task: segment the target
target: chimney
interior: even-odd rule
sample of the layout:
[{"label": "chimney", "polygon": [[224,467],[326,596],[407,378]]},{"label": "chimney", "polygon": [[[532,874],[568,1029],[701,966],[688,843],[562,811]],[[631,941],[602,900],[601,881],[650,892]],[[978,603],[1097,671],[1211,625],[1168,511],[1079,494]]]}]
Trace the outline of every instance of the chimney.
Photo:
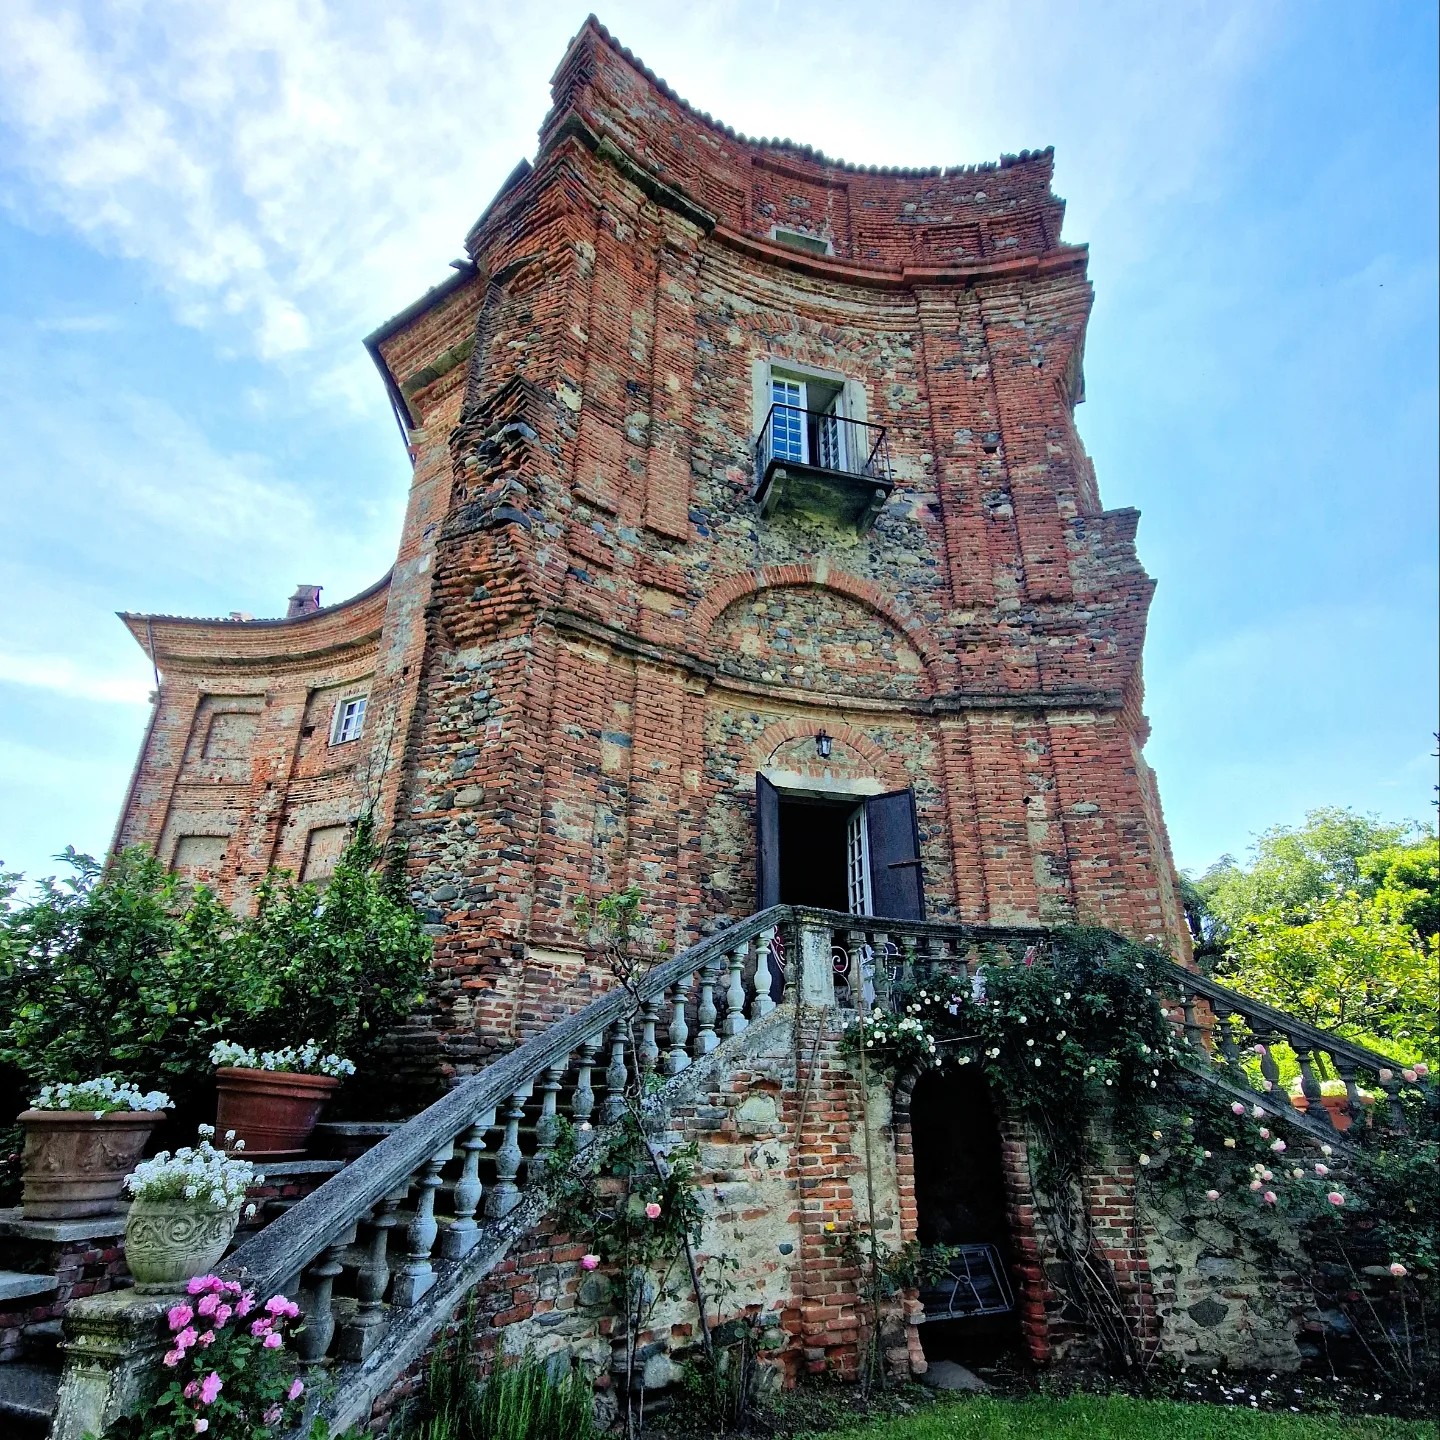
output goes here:
[{"label": "chimney", "polygon": [[296,618],[317,612],[321,607],[320,600],[321,586],[310,584],[298,584],[294,593],[289,599],[286,618]]}]

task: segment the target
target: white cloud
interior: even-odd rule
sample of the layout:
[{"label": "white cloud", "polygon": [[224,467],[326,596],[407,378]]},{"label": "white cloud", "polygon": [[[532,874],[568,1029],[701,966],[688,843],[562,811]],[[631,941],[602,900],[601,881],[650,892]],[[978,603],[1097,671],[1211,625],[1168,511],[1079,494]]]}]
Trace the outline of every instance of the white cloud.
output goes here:
[{"label": "white cloud", "polygon": [[[533,153],[535,128],[548,105],[548,76],[586,12],[583,4],[520,8],[453,0],[411,10],[374,0],[326,6],[309,0],[100,0],[93,7],[13,0],[0,11],[0,124],[9,129],[6,197],[13,212],[37,224],[63,223],[99,249],[141,262],[188,323],[221,331],[264,360],[304,366],[332,397],[373,402],[374,378],[361,379],[354,341],[442,276],[466,229],[518,157]],[[857,2],[798,7],[797,30],[825,43],[787,51],[783,84],[768,66],[776,14],[743,5],[616,4],[604,16],[617,34],[693,102],[752,134],[783,133],[858,162],[927,163],[987,159],[1002,151],[1059,142],[1062,180],[1082,198],[1085,222],[1124,210],[1116,244],[1139,244],[1141,197],[1182,191],[1204,176],[1228,130],[1227,97],[1264,45],[1268,11],[1251,5],[1158,12],[1148,6],[1095,11],[1037,1],[1005,7],[891,6],[884,24]],[[1165,135],[1163,164],[1152,155],[1155,135]]]},{"label": "white cloud", "polygon": [[48,691],[70,698],[109,704],[140,705],[147,703],[150,691],[149,683],[131,676],[108,676],[91,673],[64,656],[24,656],[0,653],[0,681]]}]

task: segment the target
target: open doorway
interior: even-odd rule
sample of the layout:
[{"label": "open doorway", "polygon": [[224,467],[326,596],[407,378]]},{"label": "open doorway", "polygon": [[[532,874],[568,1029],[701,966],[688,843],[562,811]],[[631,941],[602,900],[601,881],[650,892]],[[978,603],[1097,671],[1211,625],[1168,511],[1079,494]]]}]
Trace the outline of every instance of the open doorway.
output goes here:
[{"label": "open doorway", "polygon": [[756,774],[757,911],[781,904],[817,907],[855,915],[917,921],[925,919],[924,890],[914,792],[908,789],[870,796],[829,793],[815,789],[781,790],[763,775]]},{"label": "open doorway", "polygon": [[848,849],[856,843],[862,808],[853,801],[843,802],[787,798],[782,794],[778,807],[780,852],[779,903],[808,906],[850,913],[868,914],[868,898],[862,889],[857,891],[847,859]]},{"label": "open doorway", "polygon": [[915,1087],[910,1108],[918,1237],[922,1247],[955,1246],[956,1257],[947,1274],[928,1283],[919,1295],[926,1314],[920,1337],[927,1360],[953,1360],[972,1368],[992,1365],[1018,1354],[1020,1333],[1012,1276],[1014,1267],[999,1129],[984,1078],[968,1070],[925,1072]]}]

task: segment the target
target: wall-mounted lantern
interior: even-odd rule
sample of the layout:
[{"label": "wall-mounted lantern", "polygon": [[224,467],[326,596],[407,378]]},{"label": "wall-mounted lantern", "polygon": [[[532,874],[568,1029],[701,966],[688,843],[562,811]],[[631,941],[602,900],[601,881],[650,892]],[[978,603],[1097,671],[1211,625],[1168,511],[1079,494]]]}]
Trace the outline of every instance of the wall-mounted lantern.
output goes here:
[{"label": "wall-mounted lantern", "polygon": [[822,728],[815,736],[816,755],[822,760],[826,760],[830,758],[833,743],[832,738]]}]

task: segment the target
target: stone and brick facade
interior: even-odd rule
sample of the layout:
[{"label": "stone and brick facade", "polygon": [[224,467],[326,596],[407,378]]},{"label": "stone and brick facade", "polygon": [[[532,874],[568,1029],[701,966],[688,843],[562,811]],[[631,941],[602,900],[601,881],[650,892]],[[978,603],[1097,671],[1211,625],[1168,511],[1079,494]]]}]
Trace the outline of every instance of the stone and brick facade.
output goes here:
[{"label": "stone and brick facade", "polygon": [[[639,885],[654,946],[682,947],[757,908],[756,776],[811,799],[912,792],[927,915],[940,920],[1095,924],[1188,946],[1154,776],[1146,762],[1141,655],[1152,584],[1135,554],[1136,511],[1105,511],[1075,423],[1091,294],[1085,246],[1063,241],[1049,150],[980,165],[914,171],[847,166],[800,145],[746,139],[685,104],[591,19],[560,62],[535,161],[520,164],[466,237],[467,264],[368,339],[413,458],[412,489],[393,570],[361,596],[275,621],[123,617],[162,677],[116,843],[145,843],[240,904],[271,865],[318,876],[362,808],[403,846],[411,891],[434,937],[437,981],[429,1052],[445,1075],[464,1074],[604,989],[577,924],[575,901]],[[820,1072],[806,1110],[795,1091],[794,1029],[691,1117],[704,1142],[714,1221],[775,1250],[746,1271],[759,1309],[783,1316],[789,1367],[855,1367],[855,1280],[826,1245],[822,1219],[856,1206],[857,1128],[869,1125],[883,1152],[886,1222],[913,1229],[907,1127],[871,1115],[830,1038],[815,1051]],[[756,506],[756,445],[771,402],[771,366],[842,395],[847,419],[883,429],[895,487],[869,527]],[[1057,1325],[1023,1173],[1023,1135],[1004,1131],[1025,1336],[1037,1358],[1052,1349]],[[1095,1184],[1097,1224],[1114,1226],[1113,1263],[1139,1314],[1153,1308],[1128,1180],[1120,1167]],[[576,1257],[542,1237],[510,1263],[512,1319],[583,1307],[573,1263],[548,1294],[541,1271]],[[343,705],[366,699],[359,739],[339,732]]]},{"label": "stone and brick facade", "polygon": [[[1154,778],[1143,757],[1141,651],[1151,583],[1134,553],[1135,511],[1103,511],[1075,423],[1090,293],[1084,247],[1062,241],[1048,150],[978,166],[918,171],[853,168],[796,145],[749,141],[690,109],[592,21],[561,62],[535,163],[520,165],[466,238],[471,263],[369,339],[408,439],[415,476],[394,570],[354,600],[275,621],[123,617],[163,677],[117,841],[146,843],[240,901],[269,865],[318,874],[362,805],[406,846],[412,889],[432,925],[446,999],[436,1019],[455,1067],[586,996],[590,982],[573,901],[640,884],[659,940],[680,945],[755,908],[755,774],[821,790],[914,790],[927,912],[939,920],[1093,922],[1186,944]],[[853,412],[885,430],[896,489],[867,532],[801,513],[761,517],[751,496],[769,364],[841,378]],[[361,739],[336,742],[336,706],[357,693],[368,699]],[[773,238],[777,224],[824,242],[824,255]],[[822,728],[835,742],[823,764],[810,741]]]}]

